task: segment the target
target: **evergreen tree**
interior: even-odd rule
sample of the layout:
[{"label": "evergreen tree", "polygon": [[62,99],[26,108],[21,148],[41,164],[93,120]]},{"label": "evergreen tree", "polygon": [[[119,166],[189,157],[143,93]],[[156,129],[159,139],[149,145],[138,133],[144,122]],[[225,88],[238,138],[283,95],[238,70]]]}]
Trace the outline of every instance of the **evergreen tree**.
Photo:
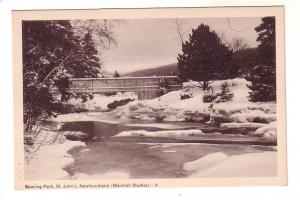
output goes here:
[{"label": "evergreen tree", "polygon": [[22,26],[23,58],[23,103],[25,131],[30,131],[35,124],[52,115],[54,110],[53,104],[54,99],[50,91],[56,87],[62,96],[62,100],[66,100],[71,95],[68,93],[69,81],[69,77],[97,77],[100,68],[99,59],[91,35],[87,33],[83,38],[75,35],[69,20],[58,20],[56,21],[23,21]]},{"label": "evergreen tree", "polygon": [[68,69],[72,75],[72,77],[79,78],[92,78],[97,77],[100,72],[101,67],[100,63],[100,59],[97,57],[98,53],[98,52],[95,47],[92,37],[90,33],[86,33],[83,37],[82,39],[76,37],[76,47],[74,51],[74,54],[68,63],[68,66],[72,66]]},{"label": "evergreen tree", "polygon": [[220,38],[216,32],[210,30],[208,25],[201,24],[197,29],[193,29],[189,37],[189,41],[186,41],[182,46],[182,54],[178,54],[178,60],[179,76],[184,80],[191,79],[199,82],[201,86],[205,91],[207,89],[210,83],[217,79],[223,79],[228,77],[229,62],[232,56],[232,51],[224,44],[222,42]]},{"label": "evergreen tree", "polygon": [[24,117],[25,131],[30,131],[35,124],[52,114],[52,104],[54,100],[52,95],[50,93],[49,88],[56,86],[61,91],[63,91],[65,82],[59,80],[64,79],[70,75],[67,71],[63,69],[63,66],[70,56],[71,53],[74,46],[73,40],[73,36],[70,23],[67,21],[23,21],[22,25],[23,59],[23,105]]},{"label": "evergreen tree", "polygon": [[260,43],[257,49],[259,59],[258,62],[259,64],[250,71],[250,75],[247,78],[252,84],[248,86],[251,91],[249,95],[250,100],[254,102],[261,101],[259,102],[268,101],[276,101],[276,55],[275,32],[275,17],[264,17],[261,24],[254,29],[258,32],[258,37],[257,39]]},{"label": "evergreen tree", "polygon": [[262,17],[262,22],[259,26],[255,28],[255,30],[258,34],[258,36],[257,41],[261,43],[258,46],[258,52],[260,60],[260,64],[275,67],[276,55],[275,33],[275,17],[264,17],[263,19]]},{"label": "evergreen tree", "polygon": [[225,102],[231,101],[234,96],[235,95],[231,92],[230,87],[227,81],[226,81],[222,84],[221,85],[221,92],[218,94],[219,98],[216,103]]},{"label": "evergreen tree", "polygon": [[272,101],[276,100],[276,70],[273,69],[273,67],[265,65],[259,65],[255,67],[254,67],[250,73],[248,80],[250,80],[252,84],[248,86],[251,91],[249,96],[250,100],[254,102],[257,102]]},{"label": "evergreen tree", "polygon": [[114,77],[116,78],[120,77],[120,75],[116,70],[114,73]]}]

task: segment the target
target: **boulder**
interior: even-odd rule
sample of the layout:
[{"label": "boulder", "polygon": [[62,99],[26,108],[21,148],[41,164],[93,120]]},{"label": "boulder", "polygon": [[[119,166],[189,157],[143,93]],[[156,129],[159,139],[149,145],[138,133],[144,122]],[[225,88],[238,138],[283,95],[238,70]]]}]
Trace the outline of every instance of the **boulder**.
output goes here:
[{"label": "boulder", "polygon": [[200,113],[196,111],[197,112],[186,112],[182,113],[184,114],[185,121],[192,122],[197,122],[204,123],[210,120],[210,114],[206,113]]},{"label": "boulder", "polygon": [[67,131],[65,132],[64,133],[64,134],[66,138],[66,139],[76,141],[81,141],[89,139],[91,137],[86,133],[78,131]]},{"label": "boulder", "polygon": [[217,125],[218,126],[223,123],[229,123],[234,121],[230,118],[225,116],[219,115],[211,115],[210,118],[211,124]]}]

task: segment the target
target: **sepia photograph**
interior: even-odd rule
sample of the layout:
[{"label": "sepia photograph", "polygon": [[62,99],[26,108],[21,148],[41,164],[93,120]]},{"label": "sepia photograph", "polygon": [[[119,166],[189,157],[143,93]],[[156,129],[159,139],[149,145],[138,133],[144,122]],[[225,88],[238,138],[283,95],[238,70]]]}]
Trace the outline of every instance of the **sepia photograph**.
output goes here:
[{"label": "sepia photograph", "polygon": [[283,7],[230,7],[226,8],[129,9],[118,10],[108,9],[99,10],[31,11],[13,11],[15,123],[16,189],[38,189],[128,187],[199,186],[218,185],[286,185],[286,171],[284,53],[284,20]]}]

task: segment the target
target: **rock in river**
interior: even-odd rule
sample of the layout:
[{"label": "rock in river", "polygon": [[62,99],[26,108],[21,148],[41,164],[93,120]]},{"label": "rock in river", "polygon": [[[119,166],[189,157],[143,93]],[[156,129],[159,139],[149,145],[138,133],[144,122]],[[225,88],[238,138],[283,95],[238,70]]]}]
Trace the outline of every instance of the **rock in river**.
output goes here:
[{"label": "rock in river", "polygon": [[210,120],[210,114],[206,113],[194,112],[187,111],[183,113],[185,114],[184,115],[185,121],[192,122],[199,122],[204,123]]},{"label": "rock in river", "polygon": [[85,140],[90,138],[90,136],[86,133],[78,131],[65,131],[64,134],[65,136],[68,140],[79,141]]}]

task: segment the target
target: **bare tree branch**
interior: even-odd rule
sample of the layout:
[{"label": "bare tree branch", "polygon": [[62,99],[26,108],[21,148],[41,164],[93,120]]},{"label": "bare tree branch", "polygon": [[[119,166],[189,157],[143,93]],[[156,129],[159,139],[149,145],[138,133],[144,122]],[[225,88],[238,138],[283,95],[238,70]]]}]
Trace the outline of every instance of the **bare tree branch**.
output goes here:
[{"label": "bare tree branch", "polygon": [[58,66],[53,68],[47,75],[44,79],[42,83],[44,85],[46,80],[48,79],[53,72],[61,67],[62,67],[65,62],[70,56],[69,54]]},{"label": "bare tree branch", "polygon": [[176,26],[171,28],[174,29],[179,37],[180,41],[181,41],[181,47],[183,46],[185,39],[185,37],[187,33],[184,22],[179,20],[179,19],[176,18],[174,22],[175,25]]},{"label": "bare tree branch", "polygon": [[249,46],[243,38],[239,37],[236,37],[232,39],[232,41],[229,46],[230,46],[230,47],[233,52],[237,52],[243,50],[247,48],[249,48]]},{"label": "bare tree branch", "polygon": [[119,20],[108,20],[104,19],[102,20],[73,20],[71,21],[75,35],[82,37],[88,33],[91,34],[95,43],[98,47],[106,50],[110,48],[112,44],[113,45],[116,45],[117,43],[113,36],[113,31],[111,30],[115,27],[113,26],[121,21]]}]

